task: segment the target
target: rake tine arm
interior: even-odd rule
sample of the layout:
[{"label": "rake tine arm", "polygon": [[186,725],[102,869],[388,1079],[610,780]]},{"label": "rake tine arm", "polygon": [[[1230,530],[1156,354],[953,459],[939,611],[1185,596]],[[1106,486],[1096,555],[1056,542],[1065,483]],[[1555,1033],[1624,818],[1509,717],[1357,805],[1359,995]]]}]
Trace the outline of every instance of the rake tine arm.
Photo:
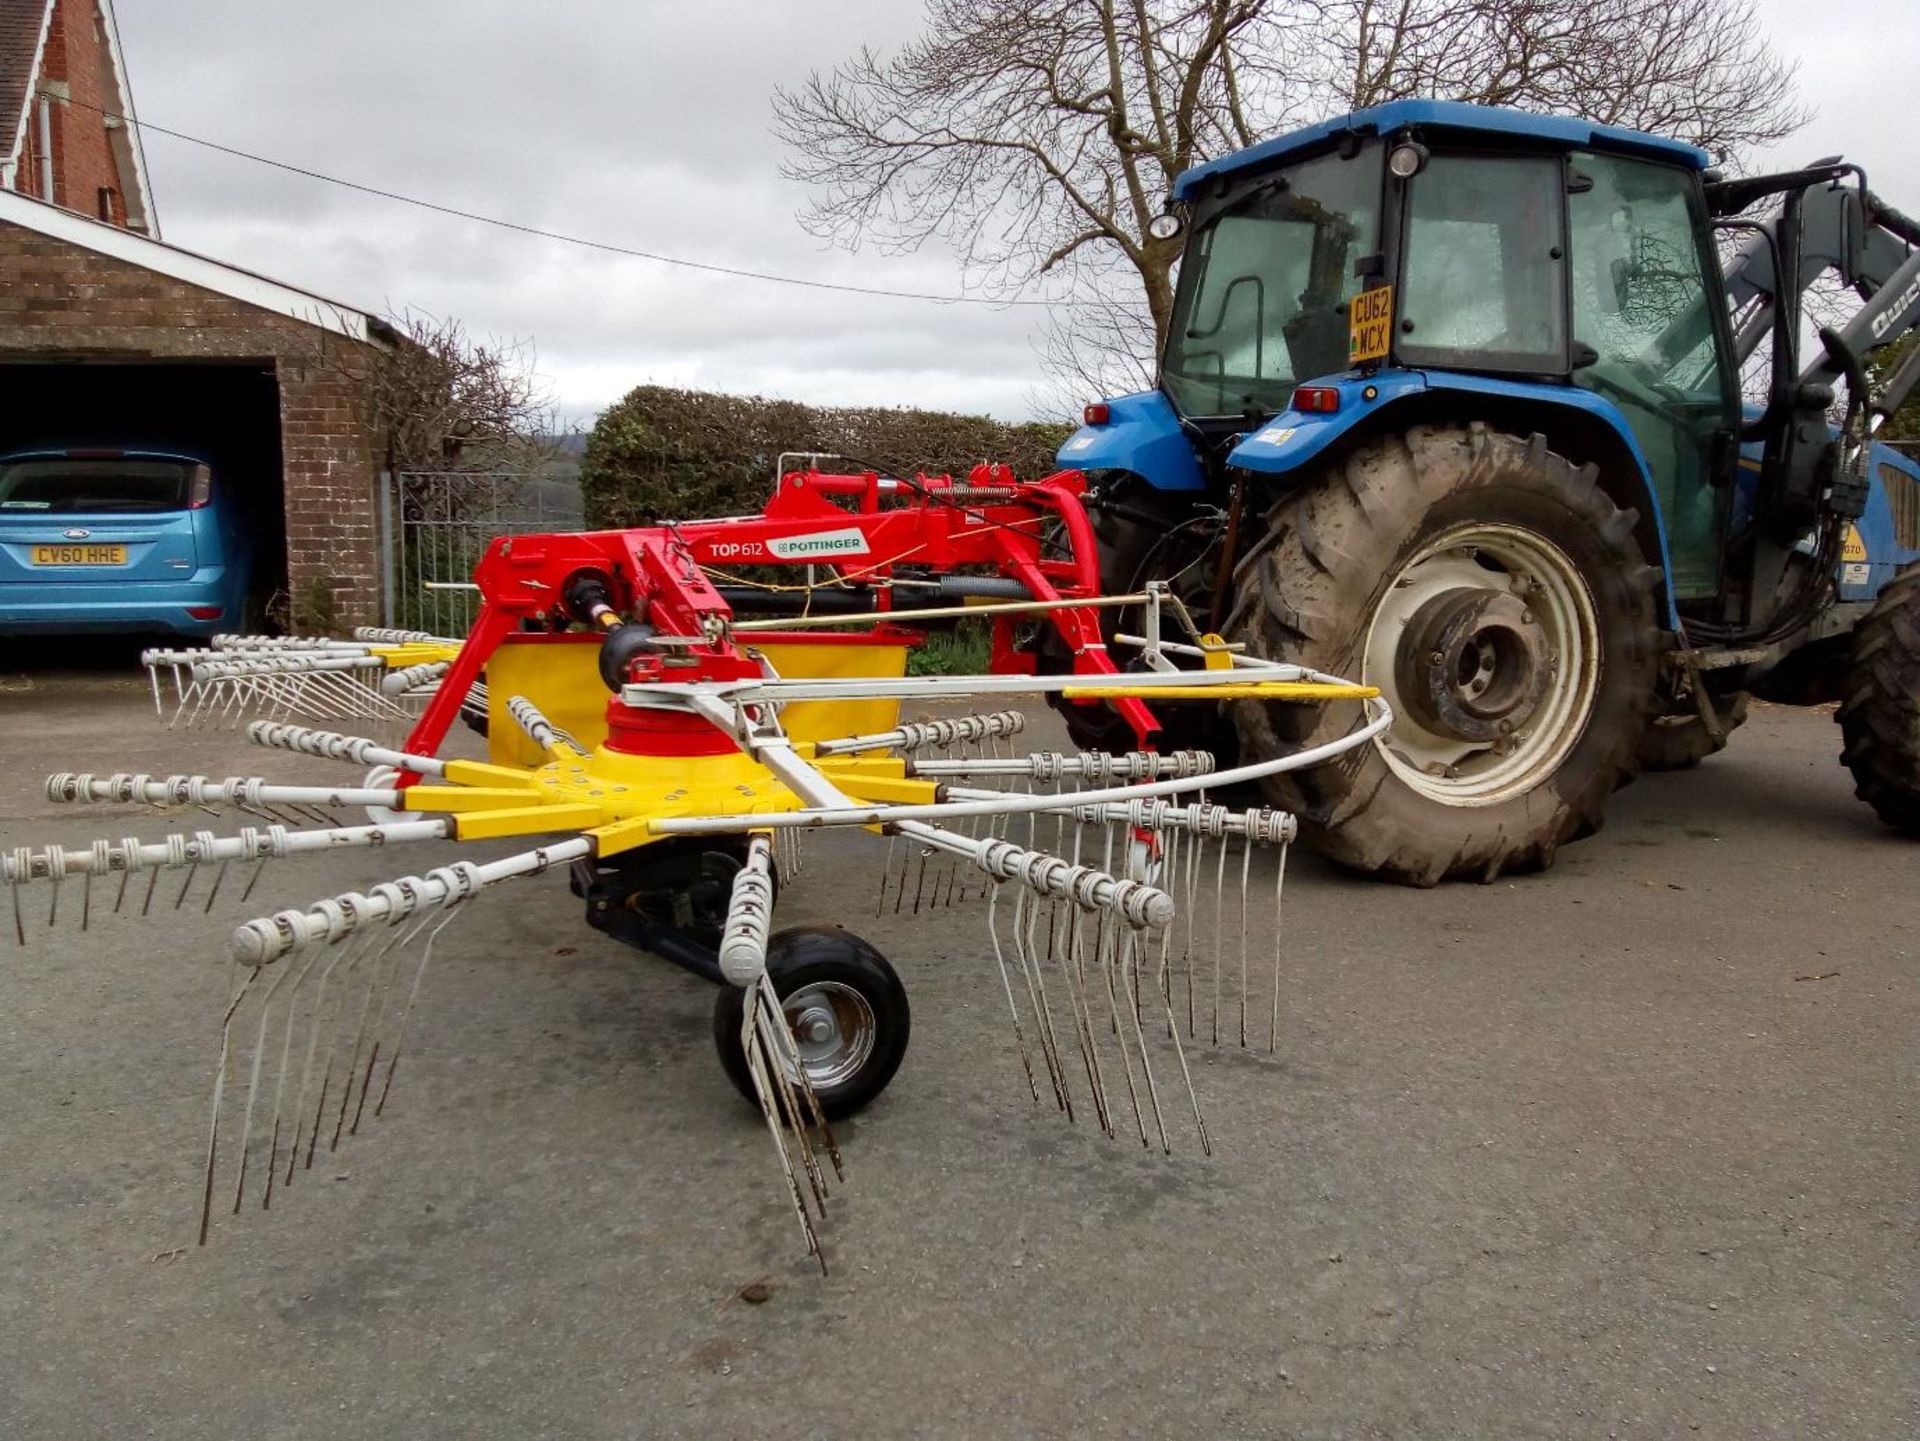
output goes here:
[{"label": "rake tine arm", "polygon": [[380,846],[400,842],[447,839],[453,835],[453,822],[442,818],[385,824],[300,831],[278,826],[243,828],[237,836],[220,837],[211,832],[175,833],[153,843],[131,838],[96,842],[84,849],[53,845],[37,849],[22,846],[0,853],[0,882],[17,883],[35,880],[59,881],[73,874],[102,875],[121,871],[175,869],[215,862],[288,857],[342,849]]},{"label": "rake tine arm", "polygon": [[408,753],[381,746],[369,739],[316,728],[261,720],[250,723],[247,730],[249,740],[258,745],[369,766],[381,765],[423,776],[442,776],[447,773],[448,763],[432,757]]},{"label": "rake tine arm", "polygon": [[[270,963],[300,947],[339,941],[364,923],[394,923],[425,908],[455,906],[487,887],[519,876],[535,874],[594,855],[595,842],[583,837],[480,864],[464,861],[373,887],[369,893],[348,892],[316,903],[305,911],[287,910],[243,924],[233,935],[233,953],[239,964],[256,967]],[[418,824],[441,826],[445,822],[426,822]]]},{"label": "rake tine arm", "polygon": [[102,777],[89,774],[59,773],[48,776],[44,791],[51,802],[216,806],[231,805],[255,809],[265,806],[399,807],[404,793],[396,788],[337,788],[275,784],[256,777],[231,777],[216,779],[204,776],[173,775],[161,778],[140,774],[117,773]]}]

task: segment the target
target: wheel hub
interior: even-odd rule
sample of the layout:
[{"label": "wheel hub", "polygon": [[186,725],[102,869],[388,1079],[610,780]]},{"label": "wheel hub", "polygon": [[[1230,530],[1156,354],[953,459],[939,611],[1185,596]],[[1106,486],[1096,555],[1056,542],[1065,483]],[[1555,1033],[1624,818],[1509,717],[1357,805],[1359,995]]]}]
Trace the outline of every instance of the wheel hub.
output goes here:
[{"label": "wheel hub", "polygon": [[796,990],[783,999],[782,1007],[795,1039],[802,1066],[815,1090],[828,1089],[843,1083],[861,1070],[874,1050],[878,1025],[869,1000],[853,987],[837,981],[817,981]]},{"label": "wheel hub", "polygon": [[1594,598],[1576,563],[1554,542],[1531,529],[1504,523],[1466,523],[1439,534],[1400,565],[1381,594],[1366,632],[1363,680],[1380,686],[1396,716],[1391,731],[1374,742],[1389,767],[1412,791],[1450,806],[1491,806],[1525,793],[1554,773],[1582,736],[1595,701],[1599,682],[1600,638]]},{"label": "wheel hub", "polygon": [[1433,731],[1478,744],[1496,742],[1524,726],[1534,713],[1550,680],[1550,648],[1547,636],[1524,601],[1514,594],[1459,586],[1428,599],[1411,618],[1395,659],[1399,696],[1413,717]]}]

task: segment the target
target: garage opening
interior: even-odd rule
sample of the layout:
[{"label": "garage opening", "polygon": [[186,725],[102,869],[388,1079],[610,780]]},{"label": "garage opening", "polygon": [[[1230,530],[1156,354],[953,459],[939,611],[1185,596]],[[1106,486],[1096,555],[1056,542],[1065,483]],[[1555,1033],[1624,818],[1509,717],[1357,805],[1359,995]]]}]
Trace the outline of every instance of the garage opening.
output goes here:
[{"label": "garage opening", "polygon": [[237,506],[253,546],[252,589],[259,608],[287,590],[287,566],[279,391],[272,361],[242,364],[184,362],[132,364],[74,363],[0,364],[0,454],[31,448],[154,448],[176,450],[205,460],[213,469],[226,501]]}]

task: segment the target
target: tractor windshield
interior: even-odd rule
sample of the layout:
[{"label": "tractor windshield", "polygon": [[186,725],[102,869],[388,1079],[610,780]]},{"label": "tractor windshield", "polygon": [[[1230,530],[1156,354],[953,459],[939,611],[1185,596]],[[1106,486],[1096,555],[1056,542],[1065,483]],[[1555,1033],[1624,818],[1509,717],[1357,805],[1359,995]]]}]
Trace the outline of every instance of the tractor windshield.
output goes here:
[{"label": "tractor windshield", "polygon": [[1345,369],[1348,355],[1348,301],[1364,281],[1354,275],[1355,260],[1376,250],[1380,186],[1379,147],[1371,145],[1348,159],[1334,153],[1289,167],[1197,229],[1186,250],[1162,368],[1162,385],[1178,411],[1192,418],[1281,410],[1297,382]]}]

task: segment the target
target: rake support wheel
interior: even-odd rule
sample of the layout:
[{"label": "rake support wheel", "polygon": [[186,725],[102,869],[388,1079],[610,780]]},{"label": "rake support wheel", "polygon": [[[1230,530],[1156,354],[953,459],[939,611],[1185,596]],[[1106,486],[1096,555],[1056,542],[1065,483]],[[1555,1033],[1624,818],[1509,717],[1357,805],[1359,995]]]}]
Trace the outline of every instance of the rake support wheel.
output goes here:
[{"label": "rake support wheel", "polygon": [[[830,923],[790,927],[774,934],[768,942],[767,967],[824,1114],[831,1121],[860,1111],[886,1088],[904,1058],[912,1028],[907,992],[889,961],[864,939]],[[740,1044],[745,991],[723,984],[714,1011],[714,1037],[722,1064],[733,1085],[751,1102],[757,1097]]]}]

